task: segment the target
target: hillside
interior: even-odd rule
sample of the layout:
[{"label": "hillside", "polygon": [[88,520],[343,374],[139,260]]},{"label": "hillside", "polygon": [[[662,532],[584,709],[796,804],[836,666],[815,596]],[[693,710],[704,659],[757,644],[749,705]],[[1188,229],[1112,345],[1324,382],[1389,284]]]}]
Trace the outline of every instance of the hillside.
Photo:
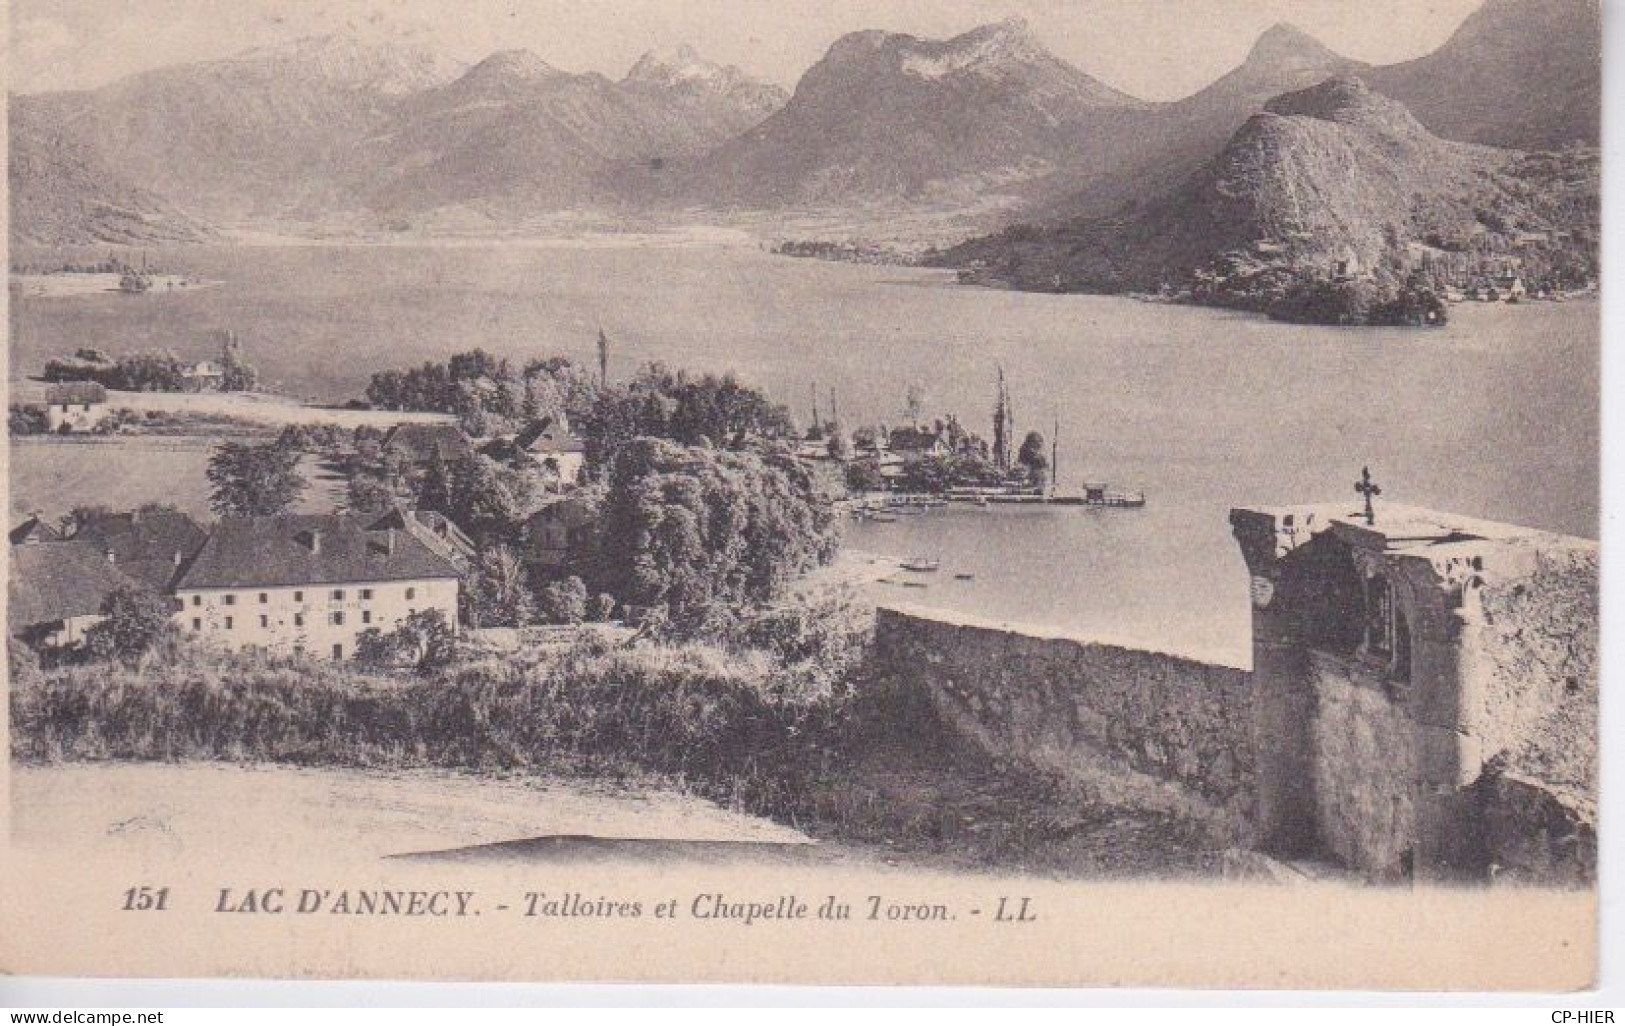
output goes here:
[{"label": "hillside", "polygon": [[1090,153],[1063,174],[1071,186],[1070,194],[1039,211],[1039,218],[1058,219],[1109,214],[1127,203],[1138,203],[1171,190],[1220,150],[1231,136],[1272,97],[1315,84],[1337,74],[1361,70],[1363,66],[1334,52],[1294,25],[1279,23],[1261,35],[1241,64],[1208,86],[1189,97],[1097,125]]},{"label": "hillside", "polygon": [[12,108],[118,170],[125,179],[198,213],[217,220],[276,215],[305,192],[325,192],[327,156],[366,134],[402,96],[444,80],[459,69],[452,63],[417,48],[372,46],[336,35],[297,40],[280,46],[254,49],[228,59],[159,69],[134,75],[93,91],[15,97]]},{"label": "hillside", "polygon": [[929,190],[963,186],[973,191],[1037,178],[1073,161],[1088,144],[1088,123],[1098,114],[1144,107],[1143,103],[1110,88],[1048,53],[1019,20],[982,27],[943,42],[875,31],[844,35],[802,78],[785,108],[703,161],[689,178],[690,193],[713,205],[765,207],[920,196]]},{"label": "hillside", "polygon": [[621,83],[600,75],[563,73],[523,50],[495,54],[446,85],[413,95],[345,157],[344,188],[358,206],[380,213],[418,212],[456,205],[517,214],[621,203],[665,170],[715,148],[770,113],[783,94],[746,77],[738,69],[718,67],[685,48],[671,61],[647,54]]},{"label": "hillside", "polygon": [[1555,148],[1574,142],[1597,146],[1600,135],[1601,89],[1601,20],[1598,0],[1487,0],[1440,49],[1415,61],[1371,70],[1368,77],[1372,88],[1404,103],[1424,126],[1447,138],[1526,150]]},{"label": "hillside", "polygon": [[1596,146],[1600,116],[1600,23],[1596,0],[1489,0],[1436,52],[1407,63],[1376,68],[1342,57],[1293,25],[1280,23],[1263,34],[1240,66],[1190,97],[1095,124],[1092,148],[1057,177],[1069,183],[1061,197],[1038,204],[1025,216],[1040,223],[1116,214],[1124,205],[1143,204],[1173,189],[1210,158],[1268,99],[1345,73],[1361,76],[1375,92],[1402,102],[1425,128],[1445,139],[1527,150],[1553,148],[1575,142]]},{"label": "hillside", "polygon": [[187,215],[157,195],[122,180],[116,172],[80,146],[42,131],[25,118],[13,118],[10,127],[11,158],[7,167],[13,243],[76,245],[107,243],[135,245],[202,241],[213,236],[211,227]]},{"label": "hillside", "polygon": [[[1079,219],[1051,229],[1017,228],[950,252],[946,262],[971,268],[967,277],[989,283],[1056,291],[1163,292],[1306,319],[1362,320],[1374,315],[1367,307],[1394,299],[1407,290],[1434,292],[1520,262],[1523,273],[1572,285],[1595,274],[1597,162],[1594,155],[1532,156],[1438,139],[1399,104],[1374,93],[1359,78],[1340,76],[1308,89],[1280,96],[1243,126],[1218,155],[1167,196],[1115,218]],[[1340,298],[1320,295],[1336,282]]]}]

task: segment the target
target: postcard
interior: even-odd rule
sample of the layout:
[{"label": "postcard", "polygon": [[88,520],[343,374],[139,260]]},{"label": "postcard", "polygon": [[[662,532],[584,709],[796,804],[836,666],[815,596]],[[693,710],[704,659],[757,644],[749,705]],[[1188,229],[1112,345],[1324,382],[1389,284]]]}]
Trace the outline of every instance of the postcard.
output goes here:
[{"label": "postcard", "polygon": [[8,801],[0,971],[64,976],[1572,991],[1597,970],[1597,870],[1601,20],[1598,0],[1375,0],[1357,5],[1232,0],[922,0],[915,2],[268,0],[14,0],[9,21]]}]

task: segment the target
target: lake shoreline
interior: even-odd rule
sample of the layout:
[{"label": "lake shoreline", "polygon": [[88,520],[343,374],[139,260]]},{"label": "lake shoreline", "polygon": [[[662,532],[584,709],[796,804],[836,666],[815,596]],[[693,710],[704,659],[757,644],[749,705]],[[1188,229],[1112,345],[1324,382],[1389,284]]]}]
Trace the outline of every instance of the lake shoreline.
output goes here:
[{"label": "lake shoreline", "polygon": [[[514,363],[555,355],[596,370],[598,331],[609,339],[609,379],[622,383],[652,360],[708,374],[735,373],[807,422],[812,391],[826,411],[832,389],[847,427],[903,424],[904,391],[918,384],[927,418],[956,411],[986,438],[998,367],[1004,367],[1020,433],[1060,429],[1061,485],[1101,479],[1145,492],[1151,508],[1126,511],[1057,507],[938,511],[847,527],[848,545],[897,562],[922,554],[942,559],[942,572],[872,589],[998,621],[1051,626],[1097,638],[1154,639],[1178,650],[1234,649],[1245,640],[1246,580],[1227,520],[1230,507],[1345,495],[1366,463],[1394,500],[1582,536],[1597,534],[1599,316],[1595,297],[1561,304],[1461,305],[1443,329],[1319,328],[1271,322],[1258,314],[1094,296],[1007,292],[955,284],[952,271],[782,258],[753,247],[646,246],[620,239],[616,245],[533,247],[486,243],[452,246],[203,246],[152,253],[152,260],[230,284],[158,304],[110,296],[60,303],[24,298],[13,305],[12,377],[37,372],[47,358],[91,344],[115,353],[172,347],[180,358],[216,359],[209,331],[235,329],[262,380],[282,393],[336,405],[363,394],[373,371],[417,365],[478,346]],[[88,489],[106,472],[76,459],[69,475]],[[185,464],[186,489],[203,493],[200,466]]]}]

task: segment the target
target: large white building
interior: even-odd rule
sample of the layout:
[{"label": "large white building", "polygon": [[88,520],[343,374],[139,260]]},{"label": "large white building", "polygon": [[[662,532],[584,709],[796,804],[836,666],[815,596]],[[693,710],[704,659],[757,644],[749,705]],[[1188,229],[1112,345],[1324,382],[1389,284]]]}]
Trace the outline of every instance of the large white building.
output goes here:
[{"label": "large white building", "polygon": [[222,519],[181,573],[174,587],[179,625],[198,638],[231,648],[258,646],[274,651],[315,655],[340,660],[353,657],[358,635],[374,626],[387,633],[413,612],[438,608],[453,627],[458,624],[460,573],[451,547],[433,535],[413,514],[392,513],[379,515],[282,516]]},{"label": "large white building", "polygon": [[74,381],[47,386],[45,394],[45,411],[49,430],[54,433],[87,432],[92,430],[110,415],[106,388],[97,382]]}]

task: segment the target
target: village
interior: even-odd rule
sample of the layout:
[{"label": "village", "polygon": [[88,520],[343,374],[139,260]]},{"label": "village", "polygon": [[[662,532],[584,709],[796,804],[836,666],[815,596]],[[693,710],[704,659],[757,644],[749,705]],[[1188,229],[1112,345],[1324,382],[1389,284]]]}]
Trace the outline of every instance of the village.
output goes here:
[{"label": "village", "polygon": [[[792,465],[823,514],[883,525],[952,503],[1142,506],[1145,497],[1091,481],[1072,491],[1057,488],[1060,439],[1030,430],[1019,441],[1003,371],[997,368],[990,442],[951,415],[926,418],[919,387],[909,388],[901,425],[844,428],[834,390],[823,405],[814,387],[808,427],[797,430],[785,408],[732,379],[645,368],[623,391],[607,381],[608,337],[599,336],[601,364],[596,378],[557,358],[533,361],[520,371],[476,349],[444,364],[375,375],[368,400],[324,408],[266,396],[238,336],[225,332],[219,359],[181,361],[166,353],[107,354],[91,347],[46,362],[38,385],[9,411],[12,439],[59,447],[162,436],[209,443],[209,520],[195,502],[143,501],[124,507],[45,493],[19,496],[28,512],[11,529],[9,634],[49,662],[85,658],[115,630],[108,621],[161,603],[181,636],[219,648],[377,662],[422,647],[424,635],[456,635],[500,646],[567,640],[591,623],[600,631],[641,624],[651,609],[604,590],[602,527],[616,454],[639,433],[731,449],[751,449]],[[188,485],[169,480],[162,494],[180,497]],[[717,418],[717,425],[683,423],[691,415]],[[923,558],[904,568],[934,571]]]}]

